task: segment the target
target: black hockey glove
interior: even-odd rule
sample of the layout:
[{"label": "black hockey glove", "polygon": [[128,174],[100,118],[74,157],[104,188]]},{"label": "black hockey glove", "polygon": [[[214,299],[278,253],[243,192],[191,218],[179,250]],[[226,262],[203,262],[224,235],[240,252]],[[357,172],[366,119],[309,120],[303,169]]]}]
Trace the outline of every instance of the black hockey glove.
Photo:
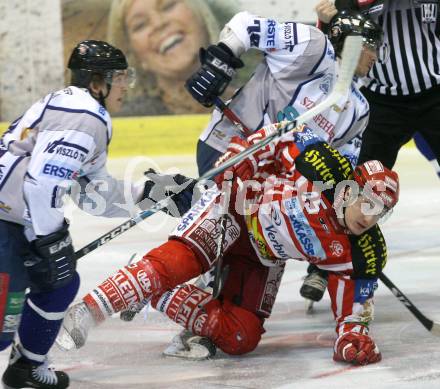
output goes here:
[{"label": "black hockey glove", "polygon": [[155,203],[167,197],[172,196],[168,206],[161,210],[174,217],[180,217],[190,209],[192,204],[198,199],[200,195],[198,189],[196,188],[197,180],[179,174],[169,175],[156,173],[152,168],[144,173],[149,180],[145,182],[144,191],[141,203],[141,207],[144,208],[151,206],[151,202]]},{"label": "black hockey glove", "polygon": [[34,256],[27,259],[24,263],[30,279],[31,289],[38,291],[47,291],[59,288],[65,286],[71,281],[76,269],[76,261],[72,244],[72,240],[68,231],[68,226],[65,222],[63,227],[59,230],[51,234],[39,237],[35,240],[31,242],[31,250]]},{"label": "black hockey glove", "polygon": [[228,85],[235,73],[235,69],[243,68],[244,64],[239,58],[235,57],[231,50],[222,42],[217,45],[210,45],[207,49],[201,48],[199,54],[202,67],[186,81],[185,86],[191,95],[200,103],[206,107],[211,107],[214,103],[214,99],[222,94]]}]

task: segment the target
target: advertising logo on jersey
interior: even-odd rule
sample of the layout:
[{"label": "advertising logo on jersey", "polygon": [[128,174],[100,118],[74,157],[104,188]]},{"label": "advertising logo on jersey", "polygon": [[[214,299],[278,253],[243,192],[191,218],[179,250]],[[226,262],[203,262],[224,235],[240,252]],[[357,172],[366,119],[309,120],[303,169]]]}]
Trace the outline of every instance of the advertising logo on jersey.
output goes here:
[{"label": "advertising logo on jersey", "polygon": [[[329,135],[329,140],[332,140],[335,135],[334,131],[335,127],[333,123],[329,121],[326,117],[321,114],[318,114],[313,117],[313,120],[319,128],[320,128]],[[314,107],[315,107],[316,103],[308,97],[307,96],[301,101],[301,105],[302,105],[309,110]]]},{"label": "advertising logo on jersey", "polygon": [[321,141],[319,137],[315,134],[313,132],[310,128],[306,127],[304,127],[303,131],[295,133],[295,143],[302,152],[307,146],[314,144],[319,141]]},{"label": "advertising logo on jersey", "polygon": [[269,260],[273,258],[273,255],[269,248],[267,243],[264,237],[260,232],[258,228],[259,224],[257,215],[246,215],[246,222],[247,228],[251,242],[256,249],[256,250],[259,255],[260,259]]},{"label": "advertising logo on jersey", "polygon": [[64,137],[60,139],[52,142],[49,142],[44,151],[44,153],[54,154],[69,158],[74,160],[78,160],[80,163],[84,162],[89,151],[82,146],[72,143],[64,141]]},{"label": "advertising logo on jersey", "polygon": [[340,241],[334,240],[330,243],[329,247],[331,252],[334,256],[339,257],[344,253],[344,248]]},{"label": "advertising logo on jersey", "polygon": [[366,100],[362,93],[356,88],[354,84],[352,84],[351,89],[352,94],[363,104],[367,104]]},{"label": "advertising logo on jersey", "polygon": [[271,211],[271,216],[272,220],[277,227],[281,226],[282,222],[282,220],[278,210],[277,210],[275,206],[272,206]]},{"label": "advertising logo on jersey", "polygon": [[0,180],[3,178],[4,174],[4,170],[2,170],[6,167],[4,166],[6,165],[0,164]]},{"label": "advertising logo on jersey", "polygon": [[260,306],[260,311],[264,312],[265,314],[270,315],[276,298],[284,271],[284,267],[280,268],[281,267],[274,268],[274,267],[269,270],[263,295]]},{"label": "advertising logo on jersey", "polygon": [[288,259],[289,255],[286,253],[284,245],[279,241],[279,239],[280,231],[272,224],[273,225],[266,226],[264,230],[271,248],[273,249],[277,256],[283,259]]},{"label": "advertising logo on jersey", "polygon": [[[216,218],[210,219],[206,218],[187,235],[186,234],[185,239],[193,243],[197,247],[198,247],[209,263],[210,266],[217,256],[220,240],[221,242],[220,235],[222,232],[222,218]],[[223,252],[227,250],[237,239],[240,233],[240,227],[233,216],[227,214],[223,216],[226,218],[226,223],[223,237],[223,244],[221,250]]]},{"label": "advertising logo on jersey", "polygon": [[357,303],[363,304],[367,301],[366,300],[373,297],[374,293],[378,286],[377,280],[375,279],[357,279],[355,282],[355,291],[354,302]]},{"label": "advertising logo on jersey", "polygon": [[296,24],[293,22],[287,22],[283,24],[284,41],[285,47],[283,48],[291,52],[293,51],[294,47],[297,43],[297,33]]},{"label": "advertising logo on jersey", "polygon": [[73,180],[77,178],[79,174],[79,170],[72,166],[67,165],[62,161],[51,161],[51,163],[47,163],[43,165],[40,175],[55,179],[60,179]]},{"label": "advertising logo on jersey", "polygon": [[275,49],[276,43],[276,25],[277,23],[273,20],[269,19],[267,22],[267,28],[266,43],[266,47],[270,49],[271,48]]},{"label": "advertising logo on jersey", "polygon": [[381,262],[379,258],[378,253],[376,250],[376,246],[383,245],[380,247],[384,253],[383,259],[384,258],[383,262],[385,262],[386,258],[386,247],[384,243],[383,237],[376,241],[370,233],[366,232],[359,237],[356,243],[361,252],[365,262],[366,267],[365,271],[366,275],[371,276],[377,276],[380,270],[384,267],[385,263],[380,263]]},{"label": "advertising logo on jersey", "polygon": [[180,222],[176,228],[176,231],[180,234],[184,232],[194,221],[196,221],[214,200],[217,195],[220,194],[218,190],[214,188],[207,191],[203,193],[201,197],[197,202],[182,218]]},{"label": "advertising logo on jersey", "polygon": [[261,36],[260,37],[261,29],[261,24],[260,20],[256,19],[255,19],[253,25],[247,27],[247,31],[250,39],[250,43],[251,47],[259,47]]},{"label": "advertising logo on jersey", "polygon": [[300,244],[303,251],[307,256],[326,259],[326,255],[323,249],[320,241],[314,230],[310,225],[302,209],[300,202],[296,197],[291,197],[293,198],[284,201],[284,206],[296,238]]}]

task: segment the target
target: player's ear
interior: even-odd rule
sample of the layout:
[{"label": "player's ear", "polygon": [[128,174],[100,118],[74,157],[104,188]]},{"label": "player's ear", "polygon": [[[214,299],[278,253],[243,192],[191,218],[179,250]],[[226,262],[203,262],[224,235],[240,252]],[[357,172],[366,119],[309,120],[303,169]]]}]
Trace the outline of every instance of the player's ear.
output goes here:
[{"label": "player's ear", "polygon": [[99,92],[103,92],[104,96],[106,94],[104,89],[106,88],[106,84],[102,76],[98,74],[94,74],[92,77],[88,88],[90,92],[93,96],[99,96]]}]

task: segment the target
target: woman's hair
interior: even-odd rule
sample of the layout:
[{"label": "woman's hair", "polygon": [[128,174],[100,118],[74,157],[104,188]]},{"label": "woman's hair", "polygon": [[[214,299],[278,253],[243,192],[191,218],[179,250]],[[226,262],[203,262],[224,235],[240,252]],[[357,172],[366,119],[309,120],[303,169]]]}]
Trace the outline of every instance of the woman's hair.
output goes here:
[{"label": "woman's hair", "polygon": [[[127,10],[132,4],[134,0],[113,0],[111,5],[108,24],[108,31],[107,38],[108,42],[120,48],[126,54],[129,64],[137,69],[137,85],[134,95],[147,95],[151,97],[157,97],[160,93],[157,87],[156,78],[153,72],[143,70],[141,65],[139,64],[130,47],[130,43],[125,23],[125,18]],[[237,6],[230,0],[183,0],[192,10],[194,14],[205,26],[209,36],[209,42],[213,43],[217,42],[220,31],[226,23],[237,11]]]}]

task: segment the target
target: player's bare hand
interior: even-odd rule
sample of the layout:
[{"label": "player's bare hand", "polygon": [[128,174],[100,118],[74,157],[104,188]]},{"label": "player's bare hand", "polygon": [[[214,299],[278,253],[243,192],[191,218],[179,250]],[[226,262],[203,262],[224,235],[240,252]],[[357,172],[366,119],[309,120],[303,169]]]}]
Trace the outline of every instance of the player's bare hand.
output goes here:
[{"label": "player's bare hand", "polygon": [[320,0],[318,4],[316,5],[315,10],[317,12],[318,18],[321,21],[325,23],[329,23],[333,17],[337,14],[338,11],[334,4],[334,2],[329,0]]}]

